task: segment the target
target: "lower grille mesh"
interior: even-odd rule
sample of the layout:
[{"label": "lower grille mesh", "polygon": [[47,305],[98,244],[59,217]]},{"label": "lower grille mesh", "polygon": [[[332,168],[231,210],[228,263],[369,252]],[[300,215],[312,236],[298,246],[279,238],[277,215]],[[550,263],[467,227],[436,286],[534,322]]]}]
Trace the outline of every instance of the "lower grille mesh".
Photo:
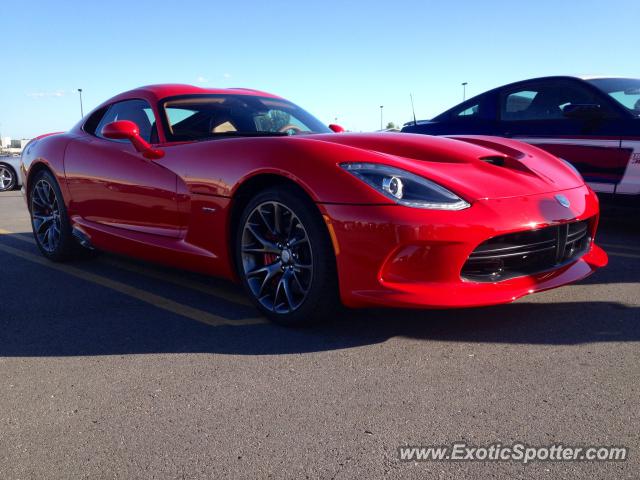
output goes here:
[{"label": "lower grille mesh", "polygon": [[589,220],[576,222],[499,236],[486,241],[476,248],[469,257],[462,270],[461,275],[463,279],[482,282],[493,282],[525,275],[529,275],[554,269],[577,259],[587,251],[591,241],[589,234]]}]

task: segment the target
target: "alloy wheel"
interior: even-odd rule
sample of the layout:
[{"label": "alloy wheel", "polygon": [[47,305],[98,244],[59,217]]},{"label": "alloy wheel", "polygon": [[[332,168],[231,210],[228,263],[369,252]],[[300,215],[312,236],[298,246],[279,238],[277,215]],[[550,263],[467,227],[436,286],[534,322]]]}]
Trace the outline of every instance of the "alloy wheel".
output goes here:
[{"label": "alloy wheel", "polygon": [[0,165],[0,191],[4,191],[10,188],[14,181],[13,172],[9,170],[9,168],[5,166]]},{"label": "alloy wheel", "polygon": [[46,252],[51,253],[57,249],[60,243],[61,237],[61,221],[59,204],[57,196],[55,191],[51,184],[45,179],[40,179],[34,187],[31,196],[31,209],[33,226],[36,237],[40,245]]},{"label": "alloy wheel", "polygon": [[269,201],[260,204],[251,211],[247,218],[242,231],[241,245],[242,265],[250,290],[263,307],[273,312],[281,314],[292,312],[302,305],[310,290],[313,274],[313,260],[311,246],[306,229],[296,214],[284,204],[274,201]]}]

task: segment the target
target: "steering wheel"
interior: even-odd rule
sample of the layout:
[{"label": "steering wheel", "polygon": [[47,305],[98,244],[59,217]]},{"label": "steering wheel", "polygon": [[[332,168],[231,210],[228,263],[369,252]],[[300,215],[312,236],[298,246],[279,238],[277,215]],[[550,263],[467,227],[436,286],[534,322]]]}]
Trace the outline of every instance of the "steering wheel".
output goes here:
[{"label": "steering wheel", "polygon": [[292,124],[288,124],[278,130],[278,132],[283,133],[287,133],[291,131],[293,131],[294,132],[289,134],[295,135],[303,131],[301,127]]}]

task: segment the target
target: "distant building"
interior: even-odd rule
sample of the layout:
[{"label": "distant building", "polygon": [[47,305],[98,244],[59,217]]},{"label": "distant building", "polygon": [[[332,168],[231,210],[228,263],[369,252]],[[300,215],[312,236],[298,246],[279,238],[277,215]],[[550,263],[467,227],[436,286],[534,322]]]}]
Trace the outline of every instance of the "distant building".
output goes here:
[{"label": "distant building", "polygon": [[18,149],[22,150],[26,145],[29,141],[29,139],[12,139],[11,142],[10,148],[14,149]]},{"label": "distant building", "polygon": [[6,136],[4,137],[0,137],[0,152],[8,154],[20,154],[24,148],[31,139],[12,139]]}]

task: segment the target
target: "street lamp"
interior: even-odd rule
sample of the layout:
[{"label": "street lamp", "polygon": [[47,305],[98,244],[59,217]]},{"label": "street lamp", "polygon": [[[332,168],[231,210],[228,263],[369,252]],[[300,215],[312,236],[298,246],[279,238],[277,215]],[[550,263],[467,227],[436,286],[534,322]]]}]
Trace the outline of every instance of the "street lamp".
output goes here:
[{"label": "street lamp", "polygon": [[83,111],[82,94],[82,89],[80,88],[78,88],[80,104],[81,116],[81,120],[84,116]]},{"label": "street lamp", "polygon": [[465,101],[466,97],[466,87],[468,84],[468,82],[463,82],[461,84],[463,88],[463,102]]},{"label": "street lamp", "polygon": [[384,106],[382,105],[380,105],[380,130],[383,130],[383,110]]}]

